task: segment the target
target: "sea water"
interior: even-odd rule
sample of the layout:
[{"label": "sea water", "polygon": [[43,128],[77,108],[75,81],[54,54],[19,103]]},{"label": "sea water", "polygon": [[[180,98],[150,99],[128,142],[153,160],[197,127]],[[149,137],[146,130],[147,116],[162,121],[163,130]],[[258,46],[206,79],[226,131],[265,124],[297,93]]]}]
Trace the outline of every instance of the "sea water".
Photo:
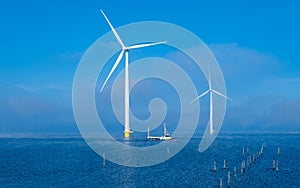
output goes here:
[{"label": "sea water", "polygon": [[[195,134],[185,148],[172,158],[160,164],[148,167],[135,168],[122,166],[106,161],[104,169],[103,166],[103,159],[92,150],[80,136],[55,136],[35,137],[37,136],[17,138],[5,137],[0,138],[0,187],[219,187],[221,177],[223,180],[223,187],[227,187],[227,175],[229,170],[231,175],[230,187],[300,187],[300,134],[220,134],[212,145],[203,153],[198,153],[198,146],[202,137]],[[263,153],[250,168],[246,165],[246,171],[241,175],[240,169],[243,160],[246,161],[249,156],[260,151],[262,144],[264,148]],[[141,146],[149,144],[147,140],[143,139],[131,140]],[[272,169],[272,164],[273,160],[278,160],[279,168],[279,173]],[[236,180],[234,176],[233,168],[236,167],[237,171]],[[213,170],[214,161],[216,161],[217,171]],[[227,168],[223,170],[223,162],[225,159]],[[280,147],[280,155],[277,154],[277,147]],[[246,154],[243,155],[243,147]]]}]

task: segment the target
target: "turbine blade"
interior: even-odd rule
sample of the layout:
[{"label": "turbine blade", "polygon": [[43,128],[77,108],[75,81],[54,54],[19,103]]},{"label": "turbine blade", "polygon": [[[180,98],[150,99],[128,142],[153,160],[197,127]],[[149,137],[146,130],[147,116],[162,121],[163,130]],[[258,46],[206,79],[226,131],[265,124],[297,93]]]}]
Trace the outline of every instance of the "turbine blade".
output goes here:
[{"label": "turbine blade", "polygon": [[133,49],[146,47],[156,45],[163,44],[167,42],[165,41],[161,42],[157,42],[145,44],[139,44],[127,47],[127,49]]},{"label": "turbine blade", "polygon": [[101,93],[107,82],[111,75],[114,71],[120,62],[122,57],[123,57],[124,51],[125,50],[122,50],[117,59],[110,72],[105,81],[100,90],[100,94]]},{"label": "turbine blade", "polygon": [[114,34],[114,35],[121,46],[123,48],[125,48],[125,46],[121,39],[114,28],[109,20],[102,10],[100,10],[106,20],[109,25],[111,29]]},{"label": "turbine blade", "polygon": [[208,89],[207,91],[206,91],[191,101],[192,102],[193,102],[207,94],[209,91]]},{"label": "turbine blade", "polygon": [[213,90],[210,90],[216,94],[221,96],[227,99],[231,100],[232,99],[224,95],[217,91]]}]

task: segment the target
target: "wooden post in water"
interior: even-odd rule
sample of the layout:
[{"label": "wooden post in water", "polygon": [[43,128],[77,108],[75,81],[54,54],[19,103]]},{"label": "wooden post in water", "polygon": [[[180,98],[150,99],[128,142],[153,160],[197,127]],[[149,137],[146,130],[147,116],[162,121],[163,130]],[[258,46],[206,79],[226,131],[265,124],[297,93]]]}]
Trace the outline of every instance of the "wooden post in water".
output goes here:
[{"label": "wooden post in water", "polygon": [[222,178],[220,178],[220,188],[222,188]]},{"label": "wooden post in water", "polygon": [[243,175],[243,168],[241,166],[241,175]]},{"label": "wooden post in water", "polygon": [[236,167],[234,165],[234,179],[236,182]]},{"label": "wooden post in water", "polygon": [[230,171],[228,171],[228,187],[230,187]]},{"label": "wooden post in water", "polygon": [[213,169],[215,173],[217,169],[216,166],[216,161],[214,161],[214,166]]},{"label": "wooden post in water", "polygon": [[106,164],[106,162],[105,159],[106,161],[105,157],[105,153],[103,153],[103,168],[105,168]]},{"label": "wooden post in water", "polygon": [[249,169],[250,168],[250,164],[248,159],[247,158],[246,165],[248,168]]},{"label": "wooden post in water", "polygon": [[241,175],[242,175],[244,170],[243,169],[243,163],[242,161],[241,168]]}]

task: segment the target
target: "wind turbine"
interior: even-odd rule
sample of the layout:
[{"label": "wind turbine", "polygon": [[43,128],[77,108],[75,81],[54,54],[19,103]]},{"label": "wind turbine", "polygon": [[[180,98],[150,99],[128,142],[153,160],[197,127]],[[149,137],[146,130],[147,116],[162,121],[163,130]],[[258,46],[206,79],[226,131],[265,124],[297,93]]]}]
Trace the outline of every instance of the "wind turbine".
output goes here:
[{"label": "wind turbine", "polygon": [[100,10],[106,20],[112,31],[119,44],[120,44],[122,49],[117,59],[110,72],[100,90],[100,94],[101,93],[111,75],[120,62],[125,52],[125,100],[125,127],[124,134],[125,138],[129,138],[131,133],[134,132],[130,129],[129,114],[129,84],[128,59],[128,55],[130,50],[140,48],[156,45],[166,43],[166,41],[162,42],[157,42],[144,44],[140,44],[129,46],[125,46],[118,34],[107,17],[102,10]]},{"label": "wind turbine", "polygon": [[231,100],[230,98],[213,89],[212,88],[211,83],[210,72],[210,68],[209,70],[208,77],[208,82],[209,88],[208,90],[204,92],[193,100],[190,102],[193,102],[197,100],[202,97],[208,93],[210,94],[210,115],[209,119],[210,131],[211,136],[214,132],[213,127],[213,100],[212,96],[213,98],[213,93],[223,97],[227,99]]}]

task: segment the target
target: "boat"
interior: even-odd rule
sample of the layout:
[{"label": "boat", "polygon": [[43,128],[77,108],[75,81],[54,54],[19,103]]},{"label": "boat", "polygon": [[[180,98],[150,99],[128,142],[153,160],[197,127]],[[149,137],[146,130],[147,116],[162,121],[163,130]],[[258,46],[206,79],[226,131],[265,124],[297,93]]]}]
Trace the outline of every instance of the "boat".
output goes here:
[{"label": "boat", "polygon": [[171,140],[172,138],[171,134],[167,132],[166,127],[166,123],[164,123],[164,135],[162,136],[150,136],[150,127],[148,127],[148,132],[147,139],[150,140],[158,140],[162,141]]}]

